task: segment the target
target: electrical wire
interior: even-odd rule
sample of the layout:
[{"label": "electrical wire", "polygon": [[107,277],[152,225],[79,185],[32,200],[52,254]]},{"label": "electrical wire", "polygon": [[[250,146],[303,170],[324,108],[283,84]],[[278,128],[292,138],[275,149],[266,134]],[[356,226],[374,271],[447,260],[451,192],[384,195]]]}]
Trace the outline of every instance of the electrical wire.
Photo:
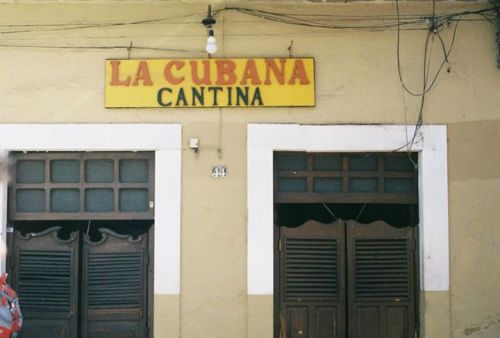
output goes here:
[{"label": "electrical wire", "polygon": [[[410,140],[403,146],[392,151],[393,152],[406,148],[408,157],[410,162],[416,167],[419,166],[413,160],[411,154],[412,149],[417,136],[419,131],[423,124],[423,113],[426,94],[424,90],[424,94],[420,96],[420,103],[417,121],[415,125],[414,132]],[[423,79],[422,88],[424,89],[426,88],[429,74],[430,56],[428,60],[428,52],[429,40],[431,36],[430,30],[427,35],[424,49],[423,72]]]},{"label": "electrical wire", "polygon": [[[289,14],[239,7],[226,7],[215,12],[216,15],[224,11],[233,11],[269,20],[287,24],[319,28],[334,29],[350,29],[385,30],[410,25],[417,25],[422,26],[429,17],[423,16],[417,16],[413,15],[407,16],[405,21],[401,21],[401,15],[396,15],[397,21],[392,23],[388,23],[367,25],[349,25],[327,24],[321,22],[303,19],[301,17],[307,17],[313,15],[303,14]],[[434,3],[433,16],[436,21],[436,26],[441,23],[447,21],[451,18],[461,15],[477,15],[484,16],[489,22],[490,20],[485,13],[493,12],[495,8],[488,8],[475,11],[465,11],[439,16],[435,16],[435,5]],[[337,16],[320,15],[323,17],[330,17],[345,20],[365,20],[369,21],[380,20],[386,21],[393,17],[387,16],[376,16],[372,17],[364,16]],[[410,29],[427,29],[425,28],[407,28]]]},{"label": "electrical wire", "polygon": [[427,35],[424,51],[423,68],[423,78],[422,89],[424,94],[421,95],[421,99],[418,117],[414,132],[409,145],[407,148],[407,153],[409,161],[415,166],[413,167],[418,167],[418,164],[413,161],[411,154],[412,149],[418,133],[423,124],[423,114],[426,95],[425,87],[426,89],[429,74],[430,64],[432,52],[428,58],[428,53],[429,39],[432,33],[430,31]]},{"label": "electrical wire", "polygon": [[[403,146],[392,151],[396,151],[406,148],[411,161],[416,165],[411,158],[410,153],[423,122],[423,114],[425,102],[425,96],[434,86],[445,64],[449,64],[449,57],[454,46],[458,26],[461,21],[487,21],[491,23],[499,17],[499,1],[497,0],[492,7],[474,11],[465,11],[438,16],[436,14],[436,0],[432,1],[432,16],[429,28],[429,17],[409,14],[401,15],[399,7],[399,0],[395,0],[396,12],[395,22],[387,22],[395,18],[390,15],[358,16],[343,15],[283,13],[240,7],[225,7],[214,11],[214,17],[225,11],[232,11],[278,23],[315,28],[335,30],[357,30],[380,31],[397,30],[396,53],[398,77],[404,91],[413,96],[420,97],[418,116],[412,138]],[[427,36],[424,51],[422,92],[417,92],[410,90],[403,80],[400,52],[401,30],[430,30]],[[76,24],[52,24],[0,25],[0,27],[27,27],[27,29],[0,31],[0,34],[12,34],[57,31],[71,31],[85,29],[151,24],[172,23],[172,18],[157,18],[159,19],[140,20],[125,22],[101,23],[80,25]],[[201,51],[155,47],[138,46],[65,46],[0,44],[0,47],[9,48],[75,49],[101,50],[122,49],[130,51],[131,49],[189,53]],[[428,49],[431,32],[438,36],[443,52],[443,59],[430,84],[428,84],[432,53],[428,57]],[[448,50],[440,34],[443,25],[450,23],[455,22],[451,43]],[[343,22],[348,21],[360,21],[368,22],[372,24],[337,24],[334,20]],[[176,19],[189,17],[203,14],[201,13],[193,13]],[[33,29],[33,27],[56,27],[48,29]],[[478,15],[481,19],[463,18]],[[323,20],[311,20],[310,17],[321,18]],[[333,19],[333,23],[323,22]],[[434,41],[434,36],[432,36],[432,44]],[[381,23],[373,23],[381,20]]]},{"label": "electrical wire", "polygon": [[200,49],[201,50],[193,50],[177,49],[156,47],[140,46],[133,45],[132,48],[130,45],[98,46],[61,46],[39,45],[22,45],[4,44],[0,44],[0,47],[7,48],[24,48],[47,49],[65,49],[98,50],[111,50],[122,49],[129,50],[134,49],[139,50],[162,51],[170,52],[193,53],[206,53]]},{"label": "electrical wire", "polygon": [[332,222],[333,221],[334,221],[341,218],[339,218],[339,217],[334,214],[332,210],[328,207],[326,203],[323,202],[322,204],[324,207],[333,218]]},{"label": "electrical wire", "polygon": [[[448,57],[451,52],[453,48],[457,29],[459,21],[456,23],[452,40],[449,50],[444,52],[444,59],[433,78],[430,85],[428,87],[424,87],[421,92],[417,92],[410,90],[403,80],[401,65],[400,50],[400,39],[401,41],[400,32],[399,26],[398,24],[397,34],[396,51],[398,76],[401,84],[404,90],[409,94],[413,96],[422,96],[429,92],[435,85],[436,81],[440,74],[445,63],[448,62]],[[396,4],[396,9],[399,22],[399,0],[395,0]],[[434,27],[435,23],[435,19],[433,17],[430,30],[437,30],[437,27]]]},{"label": "electrical wire", "polygon": [[[47,29],[38,29],[34,30],[32,29],[28,29],[13,31],[0,31],[0,34],[28,33],[44,31],[42,32],[54,31],[67,31],[83,29],[96,28],[103,28],[121,26],[128,26],[159,23],[173,20],[169,17],[167,18],[163,18],[144,20],[139,20],[127,22],[98,23],[92,24],[84,24],[80,25],[76,24],[53,24],[43,25],[45,24],[38,25],[34,24],[16,25],[0,25],[0,27],[57,27],[59,28]],[[203,13],[197,12],[199,13],[194,13],[183,16],[175,17],[175,19],[186,18],[188,17],[201,15]]]},{"label": "electrical wire", "polygon": [[[416,168],[418,164],[412,159],[411,152],[419,131],[423,124],[423,115],[426,95],[434,86],[445,64],[449,64],[449,55],[450,55],[454,45],[458,26],[464,14],[460,14],[456,20],[451,42],[448,50],[440,34],[440,30],[443,24],[443,20],[435,18],[435,0],[433,0],[433,15],[427,36],[424,50],[423,71],[423,79],[422,90],[419,94],[409,90],[404,81],[401,69],[400,52],[400,34],[399,25],[397,32],[396,52],[398,75],[402,87],[409,95],[420,97],[420,102],[417,121],[411,139],[402,146],[391,151],[394,152],[406,148],[409,159]],[[432,39],[432,44],[434,41],[434,35],[437,35],[442,47],[443,55],[443,59],[430,84],[428,84],[432,52],[428,54],[429,37],[433,34]],[[396,9],[398,20],[400,15],[399,8],[399,0],[396,0]],[[446,19],[449,24],[451,21],[451,17]],[[448,72],[450,71],[450,67],[448,67]]]},{"label": "electrical wire", "polygon": [[[286,24],[310,27],[316,28],[337,29],[341,30],[344,29],[362,29],[377,30],[396,27],[397,23],[389,23],[366,25],[350,25],[328,24],[315,21],[307,20],[297,17],[281,13],[272,12],[239,7],[227,7],[223,10],[232,11],[237,11],[237,12],[272,21],[278,22]],[[403,26],[421,23],[422,19],[413,19],[406,22],[400,22],[399,25]]]},{"label": "electrical wire", "polygon": [[[399,16],[397,21],[387,23],[388,20],[394,20],[395,17],[388,15],[360,16],[339,15],[282,13],[241,7],[225,7],[214,12],[214,16],[225,11],[236,11],[240,13],[272,21],[293,25],[306,26],[315,28],[336,29],[347,29],[380,31],[389,30],[399,27],[405,30],[421,30],[426,28],[419,28],[416,26],[423,26],[427,17],[416,15],[409,15]],[[0,34],[10,34],[59,31],[67,31],[98,28],[104,28],[122,26],[127,26],[162,23],[168,24],[172,24],[174,19],[184,18],[202,15],[201,11],[174,18],[170,17],[122,22],[78,24],[68,23],[44,24],[2,24],[0,27],[24,27],[27,29],[0,31]],[[433,17],[435,17],[437,22],[447,21],[454,17],[461,15],[477,15],[482,17],[491,23],[495,17],[488,17],[487,13],[494,13],[495,7],[483,9],[475,11],[465,11],[439,16],[435,16],[435,3],[433,6]],[[371,22],[382,21],[385,23],[352,25],[344,25],[333,23],[322,23],[326,19],[340,21],[362,21]],[[306,18],[320,17],[325,19],[318,21]],[[32,29],[37,27],[46,27],[49,29]],[[192,24],[200,24],[193,20]],[[400,20],[403,16],[404,21]]]},{"label": "electrical wire", "polygon": [[366,203],[365,203],[360,210],[358,214],[355,219],[357,221],[358,221],[360,217],[363,213],[367,205]]}]

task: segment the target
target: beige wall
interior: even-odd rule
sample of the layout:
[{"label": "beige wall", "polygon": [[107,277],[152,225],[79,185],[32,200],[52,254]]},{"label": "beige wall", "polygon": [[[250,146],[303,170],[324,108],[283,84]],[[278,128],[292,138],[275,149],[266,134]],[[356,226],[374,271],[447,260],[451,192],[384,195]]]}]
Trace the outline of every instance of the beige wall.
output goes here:
[{"label": "beige wall", "polygon": [[450,330],[450,295],[448,291],[428,291],[420,293],[420,307],[421,323],[420,327],[421,337],[425,338],[430,337],[451,337]]},{"label": "beige wall", "polygon": [[[5,47],[1,45],[61,47],[108,46],[149,46],[179,50],[175,51],[131,50],[131,58],[204,58],[205,30],[199,22],[206,12],[206,3],[174,2],[103,2],[42,3],[0,3],[1,32],[20,30],[25,32],[0,34],[0,123],[183,123],[181,296],[155,296],[155,337],[175,337],[179,331],[183,338],[265,338],[272,330],[271,297],[246,295],[246,127],[248,122],[321,124],[372,123],[415,123],[419,100],[402,93],[397,73],[395,53],[396,35],[395,31],[379,32],[324,30],[271,23],[233,12],[223,12],[215,27],[221,57],[288,56],[287,49],[293,39],[293,56],[311,56],[315,58],[317,107],[312,108],[240,109],[103,109],[104,63],[105,58],[127,58],[127,49],[65,49]],[[500,137],[500,72],[496,67],[494,26],[483,21],[460,23],[450,60],[451,72],[443,72],[425,101],[424,123],[449,124],[449,170],[451,291],[422,293],[426,338],[467,337],[500,337],[500,270],[498,216],[500,185]],[[422,57],[426,31],[401,33],[401,57],[405,82],[416,90],[421,87]],[[393,3],[295,4],[292,9],[296,12],[360,15],[394,14]],[[74,26],[15,27],[8,24],[101,23],[129,22],[170,17],[168,22],[65,30]],[[438,12],[480,8],[488,4],[438,3]],[[431,13],[431,3],[403,3],[402,13]],[[272,5],[238,2],[238,5],[281,11],[291,10],[284,1]],[[443,59],[439,42],[435,37],[432,49],[432,74]],[[227,165],[229,176],[219,180],[211,178],[211,167],[217,164]],[[190,137],[200,138],[200,151],[196,154],[187,148]],[[448,46],[451,41],[452,29],[445,27],[441,35]]]},{"label": "beige wall", "polygon": [[178,295],[154,295],[154,337],[176,337],[180,336],[180,315],[179,311],[180,305],[180,300]]},{"label": "beige wall", "polygon": [[454,337],[484,337],[491,338],[500,336],[500,302],[498,282],[500,278],[499,260],[500,234],[497,228],[498,224],[500,187],[500,156],[498,150],[500,146],[500,120],[484,122],[464,122],[449,125],[449,161],[457,165],[450,165],[449,173],[450,187],[450,241],[451,275],[452,329]]}]

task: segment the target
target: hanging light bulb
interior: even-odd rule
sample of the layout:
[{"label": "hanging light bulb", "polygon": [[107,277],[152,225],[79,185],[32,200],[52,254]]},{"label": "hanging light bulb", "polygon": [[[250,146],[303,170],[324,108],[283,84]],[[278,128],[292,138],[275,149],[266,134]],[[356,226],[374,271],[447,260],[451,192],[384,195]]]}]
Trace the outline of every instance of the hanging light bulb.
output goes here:
[{"label": "hanging light bulb", "polygon": [[208,34],[207,41],[205,47],[206,50],[208,54],[212,55],[212,54],[216,53],[217,49],[216,40],[212,27],[216,22],[215,18],[212,17],[211,10],[211,4],[210,6],[209,4],[208,9],[207,17],[202,20],[202,24],[208,29]]},{"label": "hanging light bulb", "polygon": [[214,54],[217,52],[217,48],[216,39],[214,35],[214,33],[212,29],[210,29],[205,48],[207,53],[210,54]]}]

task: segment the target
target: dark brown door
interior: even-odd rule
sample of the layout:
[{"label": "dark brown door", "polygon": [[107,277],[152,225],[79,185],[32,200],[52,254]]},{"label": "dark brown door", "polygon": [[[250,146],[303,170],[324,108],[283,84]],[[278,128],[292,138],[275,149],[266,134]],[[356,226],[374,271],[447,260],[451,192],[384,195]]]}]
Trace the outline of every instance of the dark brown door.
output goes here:
[{"label": "dark brown door", "polygon": [[347,260],[348,278],[349,338],[403,338],[414,337],[415,327],[415,293],[413,231],[412,227],[396,228],[384,222],[380,221],[369,224],[361,224],[350,220],[347,224]]},{"label": "dark brown door", "polygon": [[318,338],[345,337],[345,301],[346,297],[345,288],[344,264],[345,260],[345,229],[343,223],[323,224],[312,220],[299,227],[295,228],[281,228],[280,239],[281,282],[280,295],[280,338]]},{"label": "dark brown door", "polygon": [[147,290],[145,286],[147,282],[147,234],[143,234],[135,239],[129,236],[118,234],[108,229],[101,229],[102,239],[97,242],[92,242],[84,233],[82,265],[83,270],[82,275],[82,338],[146,338],[146,308]]},{"label": "dark brown door", "polygon": [[78,320],[78,282],[79,260],[79,232],[73,232],[68,239],[63,240],[56,236],[61,227],[52,227],[42,232],[23,236],[16,230],[15,235],[13,281],[14,287],[20,296],[20,302],[24,318],[23,330],[21,334],[21,338],[39,338],[43,337],[64,338],[72,338],[77,336]]},{"label": "dark brown door", "polygon": [[410,227],[397,228],[381,221],[368,224],[361,224],[353,221],[324,224],[314,221],[309,221],[296,228],[280,227],[278,248],[279,262],[279,300],[278,304],[279,324],[279,338],[408,338],[414,336],[415,322],[414,229]]},{"label": "dark brown door", "polygon": [[147,233],[134,238],[127,235],[121,235],[104,228],[97,230],[102,234],[101,239],[94,242],[84,233],[77,231],[71,233],[69,239],[61,240],[58,234],[61,227],[53,227],[42,232],[23,236],[15,230],[13,264],[14,268],[13,285],[18,292],[24,317],[24,323],[20,338],[106,338],[112,337],[127,338],[147,338],[147,322],[148,244]]}]

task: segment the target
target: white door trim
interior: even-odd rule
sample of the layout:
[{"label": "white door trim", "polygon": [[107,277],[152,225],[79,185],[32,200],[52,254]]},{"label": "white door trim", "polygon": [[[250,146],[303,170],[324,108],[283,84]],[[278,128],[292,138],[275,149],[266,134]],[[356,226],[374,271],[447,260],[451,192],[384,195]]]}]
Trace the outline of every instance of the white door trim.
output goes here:
[{"label": "white door trim", "polygon": [[[154,284],[155,294],[169,294],[178,295],[180,291],[180,256],[181,182],[181,125],[177,124],[0,124],[0,161],[5,160],[9,151],[155,151],[155,263]],[[5,249],[7,216],[7,190],[8,184],[6,175],[1,175],[0,165],[0,244]],[[0,258],[0,270],[5,271],[5,254]]]},{"label": "white door trim", "polygon": [[[247,162],[248,220],[247,273],[248,295],[273,295],[273,151],[347,152],[373,152],[406,151],[405,144],[413,137],[414,127],[402,125],[323,125],[267,124],[249,124],[247,132]],[[427,291],[447,291],[449,287],[448,197],[446,125],[427,125],[421,127],[411,150],[419,152],[419,189],[420,251],[421,289]]]}]

